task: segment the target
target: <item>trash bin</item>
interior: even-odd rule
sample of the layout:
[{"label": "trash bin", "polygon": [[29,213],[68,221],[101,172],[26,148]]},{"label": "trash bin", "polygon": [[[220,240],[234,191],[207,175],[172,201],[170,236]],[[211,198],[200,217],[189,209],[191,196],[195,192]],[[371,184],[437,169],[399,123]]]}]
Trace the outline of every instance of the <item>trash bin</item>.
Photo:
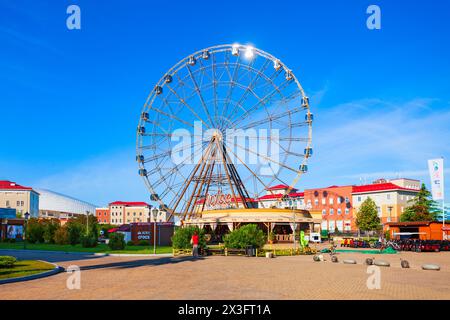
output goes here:
[{"label": "trash bin", "polygon": [[256,248],[255,250],[254,246],[250,245],[246,247],[246,256],[251,257],[257,256],[256,255]]}]

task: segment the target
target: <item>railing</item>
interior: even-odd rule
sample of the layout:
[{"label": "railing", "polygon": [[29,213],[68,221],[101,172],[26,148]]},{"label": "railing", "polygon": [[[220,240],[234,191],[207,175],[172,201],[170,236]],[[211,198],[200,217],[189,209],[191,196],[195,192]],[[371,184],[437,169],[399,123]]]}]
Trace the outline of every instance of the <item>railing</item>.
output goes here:
[{"label": "railing", "polygon": [[293,240],[293,235],[291,234],[280,234],[282,235],[276,234],[275,236],[275,240],[278,242],[292,242]]}]

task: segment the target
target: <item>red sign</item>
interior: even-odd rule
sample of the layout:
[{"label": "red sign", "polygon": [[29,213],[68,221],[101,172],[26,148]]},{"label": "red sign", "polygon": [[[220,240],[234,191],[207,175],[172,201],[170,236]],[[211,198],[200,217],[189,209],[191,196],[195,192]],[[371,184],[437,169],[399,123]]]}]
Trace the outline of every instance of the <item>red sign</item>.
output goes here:
[{"label": "red sign", "polygon": [[206,202],[205,204],[208,210],[209,209],[218,209],[230,207],[229,206],[231,202],[232,198],[233,197],[229,194],[224,194],[219,190],[217,194],[213,195],[209,194],[207,194],[206,198]]}]

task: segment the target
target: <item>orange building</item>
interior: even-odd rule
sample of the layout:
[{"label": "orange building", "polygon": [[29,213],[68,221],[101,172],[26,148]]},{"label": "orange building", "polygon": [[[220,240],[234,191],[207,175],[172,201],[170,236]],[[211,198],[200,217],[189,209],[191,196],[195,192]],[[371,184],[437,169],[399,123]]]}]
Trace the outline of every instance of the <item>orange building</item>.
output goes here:
[{"label": "orange building", "polygon": [[413,222],[393,222],[385,224],[384,227],[385,231],[389,231],[390,235],[392,239],[407,238],[413,239],[430,240],[443,240],[443,231],[445,232],[447,239],[450,239],[450,227],[448,223],[444,229],[442,222],[418,221]]},{"label": "orange building", "polygon": [[336,228],[342,232],[356,231],[356,226],[352,203],[352,186],[330,186],[330,187],[315,189],[305,189],[304,194],[304,199],[307,210],[322,213],[322,217],[321,230],[327,230],[330,232],[334,232]]},{"label": "orange building", "polygon": [[96,208],[96,216],[98,223],[103,224],[111,224],[111,217],[109,207],[106,207],[102,208]]}]

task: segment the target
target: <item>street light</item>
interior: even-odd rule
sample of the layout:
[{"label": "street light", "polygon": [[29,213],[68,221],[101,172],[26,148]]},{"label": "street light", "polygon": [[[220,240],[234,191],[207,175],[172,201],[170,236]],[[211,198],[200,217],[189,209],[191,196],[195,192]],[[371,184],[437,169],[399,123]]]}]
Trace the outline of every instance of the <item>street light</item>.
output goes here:
[{"label": "street light", "polygon": [[156,221],[157,215],[158,213],[156,209],[155,211],[153,207],[152,210],[153,208],[152,214],[153,212],[154,224],[154,232],[153,236],[154,244],[154,254],[156,254]]},{"label": "street light", "polygon": [[25,220],[23,233],[23,242],[24,244],[23,249],[26,249],[26,234],[27,222],[30,216],[30,215],[27,211],[24,215]]},{"label": "street light", "polygon": [[87,221],[86,230],[86,236],[89,236],[89,216],[90,212],[88,211],[86,211],[86,217]]}]

